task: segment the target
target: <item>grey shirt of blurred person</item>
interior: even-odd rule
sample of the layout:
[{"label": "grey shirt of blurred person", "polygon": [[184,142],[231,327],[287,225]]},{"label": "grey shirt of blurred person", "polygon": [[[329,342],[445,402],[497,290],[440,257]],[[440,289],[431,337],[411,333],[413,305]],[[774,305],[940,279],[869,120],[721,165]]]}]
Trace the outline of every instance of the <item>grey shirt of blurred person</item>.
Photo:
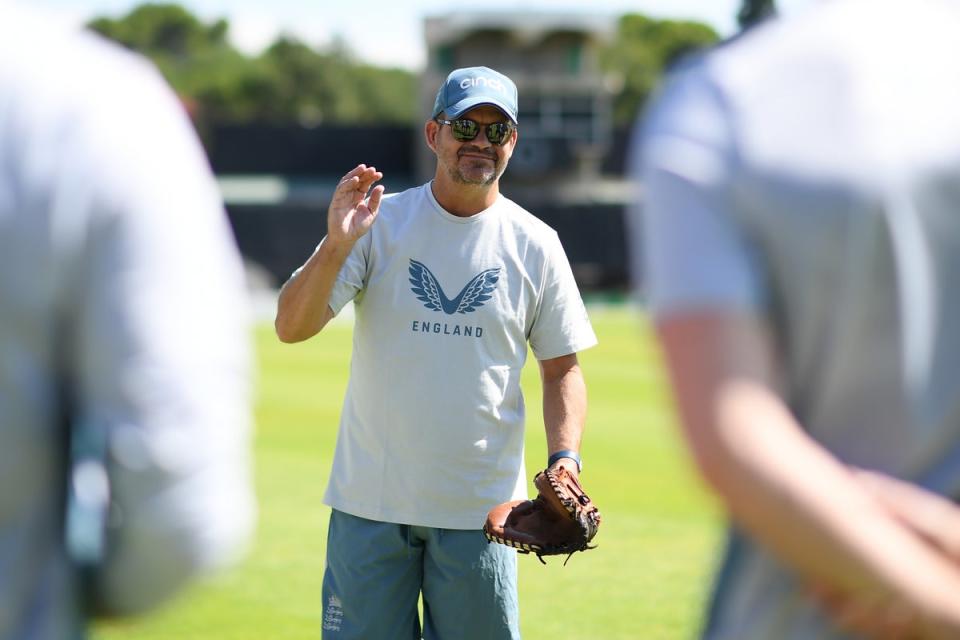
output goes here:
[{"label": "grey shirt of blurred person", "polygon": [[166,600],[201,572],[235,559],[250,535],[255,515],[248,461],[250,359],[247,314],[242,269],[212,176],[189,121],[172,92],[147,62],[90,34],[57,30],[23,8],[0,4],[0,568],[0,638],[23,640],[82,637],[88,616],[120,616],[144,612]]},{"label": "grey shirt of blurred person", "polygon": [[819,3],[789,19],[771,21],[682,66],[667,83],[646,119],[638,152],[644,197],[640,211],[646,291],[676,395],[683,431],[702,474],[734,521],[703,636],[711,639],[960,638],[960,517],[953,501],[960,496],[960,108],[960,3],[949,1],[838,0]]},{"label": "grey shirt of blurred person", "polygon": [[454,70],[442,84],[423,134],[438,163],[432,182],[385,197],[377,169],[360,164],[341,179],[328,211],[327,237],[281,290],[276,326],[280,339],[292,343],[312,337],[351,299],[356,313],[350,376],[325,503],[332,507],[324,584],[324,638],[422,637],[416,603],[423,594],[423,638],[515,638],[519,636],[515,550],[487,543],[480,529],[490,508],[505,501],[525,497],[527,482],[523,464],[524,406],[519,377],[530,346],[541,367],[547,445],[554,462],[576,472],[586,409],[586,389],[576,353],[597,342],[556,232],[501,194],[498,184],[517,142],[517,88],[507,76],[483,66]]}]

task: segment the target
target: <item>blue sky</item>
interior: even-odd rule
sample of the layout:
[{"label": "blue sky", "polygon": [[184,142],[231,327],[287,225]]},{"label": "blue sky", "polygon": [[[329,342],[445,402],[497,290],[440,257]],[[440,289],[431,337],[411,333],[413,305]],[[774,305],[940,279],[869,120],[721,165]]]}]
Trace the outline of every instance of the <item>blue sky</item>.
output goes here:
[{"label": "blue sky", "polygon": [[[482,3],[452,3],[435,0],[367,0],[363,2],[307,0],[182,0],[181,4],[204,19],[229,18],[233,42],[247,52],[257,52],[280,32],[288,32],[315,46],[327,44],[335,37],[342,37],[359,57],[374,63],[416,69],[420,68],[424,62],[423,21],[424,16],[449,14],[453,11],[549,11],[617,15],[629,12],[641,12],[655,17],[696,19],[708,23],[723,35],[731,34],[736,28],[735,16],[740,0],[487,0]],[[43,10],[59,22],[81,24],[96,15],[120,16],[141,2],[137,0],[32,0],[29,4]],[[779,0],[784,11],[790,11],[810,0]]]}]

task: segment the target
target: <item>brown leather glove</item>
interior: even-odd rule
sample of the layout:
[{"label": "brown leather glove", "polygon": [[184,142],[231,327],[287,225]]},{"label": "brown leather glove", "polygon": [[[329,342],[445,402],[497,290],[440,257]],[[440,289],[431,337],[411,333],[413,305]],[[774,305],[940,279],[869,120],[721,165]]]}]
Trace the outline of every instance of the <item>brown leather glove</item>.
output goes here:
[{"label": "brown leather glove", "polygon": [[568,559],[573,553],[595,548],[589,544],[596,534],[601,520],[599,510],[583,490],[576,476],[562,466],[556,466],[538,473],[533,480],[539,495],[533,500],[522,500],[507,502],[494,507],[489,513],[483,529],[488,541],[511,546],[523,553],[535,553],[543,563],[542,556],[568,554]]}]

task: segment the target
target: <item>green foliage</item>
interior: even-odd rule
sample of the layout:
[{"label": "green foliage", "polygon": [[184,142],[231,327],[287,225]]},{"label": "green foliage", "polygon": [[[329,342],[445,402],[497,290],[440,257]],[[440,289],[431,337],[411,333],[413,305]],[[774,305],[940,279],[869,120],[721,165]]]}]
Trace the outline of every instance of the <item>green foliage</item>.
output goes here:
[{"label": "green foliage", "polygon": [[[566,567],[556,558],[543,567],[534,556],[520,556],[521,626],[524,638],[672,639],[693,637],[699,627],[719,532],[720,514],[703,493],[678,439],[662,368],[642,317],[624,308],[591,308],[590,314],[601,344],[580,355],[591,398],[584,444],[584,482],[605,518],[592,552],[573,556]],[[337,319],[319,336],[299,345],[282,345],[266,323],[255,334],[260,367],[256,408],[255,474],[260,510],[259,532],[250,554],[239,567],[196,588],[170,606],[145,619],[97,625],[94,640],[222,640],[319,638],[322,610],[320,598],[328,509],[320,503],[332,460],[340,409],[347,380],[351,343],[351,324]],[[527,409],[526,456],[528,475],[545,462],[539,373],[531,356],[522,377]],[[563,600],[566,614],[557,616],[557,600]]]},{"label": "green foliage", "polygon": [[602,62],[605,70],[613,72],[623,78],[623,84],[614,101],[614,122],[621,125],[629,124],[633,121],[667,68],[685,55],[718,42],[720,37],[710,26],[697,22],[653,19],[639,14],[628,14],[620,18],[616,37],[603,53]]},{"label": "green foliage", "polygon": [[383,69],[355,62],[343,43],[336,42],[326,50],[317,50],[289,36],[281,36],[259,56],[246,56],[228,43],[229,23],[222,19],[206,24],[176,4],[144,4],[119,19],[100,17],[88,23],[91,29],[150,58],[185,102],[191,107],[201,129],[209,122],[257,122],[315,124],[325,123],[350,124],[369,122],[410,123],[415,121],[416,87],[414,74],[398,69]]},{"label": "green foliage", "polygon": [[91,29],[130,48],[152,55],[174,58],[187,58],[196,53],[227,46],[226,37],[228,26],[225,20],[219,20],[210,25],[205,25],[181,6],[173,4],[148,4],[138,6],[122,19],[114,19],[103,17],[94,19],[89,25]]},{"label": "green foliage", "polygon": [[[119,18],[98,17],[88,24],[93,30],[151,58],[185,102],[190,105],[201,129],[209,122],[248,122],[299,123],[304,125],[379,123],[413,124],[418,121],[415,74],[404,70],[379,68],[357,62],[343,42],[336,41],[324,49],[316,49],[289,36],[280,36],[259,56],[246,56],[229,43],[229,23],[222,19],[205,23],[177,4],[143,4]],[[695,22],[652,19],[635,13],[620,17],[616,39],[601,53],[603,69],[624,79],[614,102],[614,121],[621,125],[631,123],[667,67],[684,54],[715,43],[720,37],[708,26]]]}]

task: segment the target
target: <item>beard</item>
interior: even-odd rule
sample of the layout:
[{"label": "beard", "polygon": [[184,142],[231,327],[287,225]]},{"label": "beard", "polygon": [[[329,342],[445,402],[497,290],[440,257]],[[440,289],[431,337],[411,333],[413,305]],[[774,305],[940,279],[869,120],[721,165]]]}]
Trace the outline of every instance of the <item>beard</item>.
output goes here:
[{"label": "beard", "polygon": [[[455,183],[482,186],[488,186],[497,181],[502,174],[504,169],[503,163],[497,154],[486,153],[474,147],[464,147],[457,153],[457,160],[455,164],[447,165],[447,173]],[[462,157],[466,153],[484,155],[488,160],[472,157]]]}]

